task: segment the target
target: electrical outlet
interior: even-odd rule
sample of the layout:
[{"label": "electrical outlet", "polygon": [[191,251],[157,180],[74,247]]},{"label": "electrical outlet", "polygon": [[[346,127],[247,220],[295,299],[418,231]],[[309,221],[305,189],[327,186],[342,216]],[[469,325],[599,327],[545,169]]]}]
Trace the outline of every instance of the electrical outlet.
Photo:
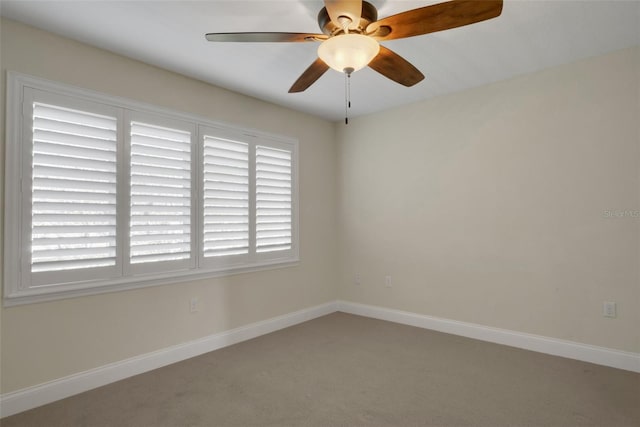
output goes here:
[{"label": "electrical outlet", "polygon": [[358,273],[356,273],[354,279],[355,286],[356,285],[360,285],[361,283],[361,275]]},{"label": "electrical outlet", "polygon": [[603,304],[603,316],[605,317],[612,318],[616,318],[617,316],[617,307],[616,302],[604,301]]},{"label": "electrical outlet", "polygon": [[195,313],[199,311],[199,298],[197,297],[192,297],[190,300],[189,305],[189,309],[190,313]]},{"label": "electrical outlet", "polygon": [[385,278],[385,287],[391,288],[392,286],[392,280],[391,275],[386,275]]}]

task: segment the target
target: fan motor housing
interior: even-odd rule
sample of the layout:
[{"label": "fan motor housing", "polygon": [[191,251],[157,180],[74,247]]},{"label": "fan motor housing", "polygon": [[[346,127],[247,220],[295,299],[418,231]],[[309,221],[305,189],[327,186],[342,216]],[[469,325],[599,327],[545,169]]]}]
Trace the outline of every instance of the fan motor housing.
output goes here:
[{"label": "fan motor housing", "polygon": [[[370,2],[362,1],[362,11],[360,21],[356,29],[349,30],[357,33],[364,33],[368,25],[373,22],[377,21],[377,9]],[[326,9],[326,7],[323,7],[318,14],[318,24],[322,32],[327,35],[332,36],[337,34],[343,31],[343,29],[332,22]]]}]

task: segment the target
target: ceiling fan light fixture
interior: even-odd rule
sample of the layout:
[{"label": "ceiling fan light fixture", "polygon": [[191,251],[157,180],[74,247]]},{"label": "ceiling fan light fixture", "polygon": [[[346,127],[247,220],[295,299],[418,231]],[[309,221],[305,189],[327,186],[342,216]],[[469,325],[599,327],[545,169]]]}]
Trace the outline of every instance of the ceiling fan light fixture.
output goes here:
[{"label": "ceiling fan light fixture", "polygon": [[360,34],[345,34],[332,37],[323,42],[318,48],[318,55],[328,66],[337,71],[342,72],[351,72],[359,70],[368,65],[378,54],[380,50],[380,46],[377,41],[370,37]]}]

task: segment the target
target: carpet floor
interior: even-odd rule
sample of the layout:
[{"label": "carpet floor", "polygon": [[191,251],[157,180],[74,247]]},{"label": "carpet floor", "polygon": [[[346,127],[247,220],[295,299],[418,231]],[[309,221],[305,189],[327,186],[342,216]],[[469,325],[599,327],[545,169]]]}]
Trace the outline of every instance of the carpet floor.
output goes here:
[{"label": "carpet floor", "polygon": [[640,426],[640,374],[508,347],[398,324],[340,313],[329,315],[115,383],[3,419],[2,427],[25,426],[429,426],[603,426]]}]

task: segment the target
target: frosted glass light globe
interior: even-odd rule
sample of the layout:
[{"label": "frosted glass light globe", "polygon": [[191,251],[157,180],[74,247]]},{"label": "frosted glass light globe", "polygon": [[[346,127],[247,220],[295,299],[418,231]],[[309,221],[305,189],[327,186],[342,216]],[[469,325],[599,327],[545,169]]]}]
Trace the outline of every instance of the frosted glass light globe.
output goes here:
[{"label": "frosted glass light globe", "polygon": [[371,37],[359,34],[345,34],[332,37],[323,42],[318,48],[318,56],[330,67],[340,72],[351,72],[359,70],[368,65],[373,58],[378,55],[380,48],[378,42]]}]

